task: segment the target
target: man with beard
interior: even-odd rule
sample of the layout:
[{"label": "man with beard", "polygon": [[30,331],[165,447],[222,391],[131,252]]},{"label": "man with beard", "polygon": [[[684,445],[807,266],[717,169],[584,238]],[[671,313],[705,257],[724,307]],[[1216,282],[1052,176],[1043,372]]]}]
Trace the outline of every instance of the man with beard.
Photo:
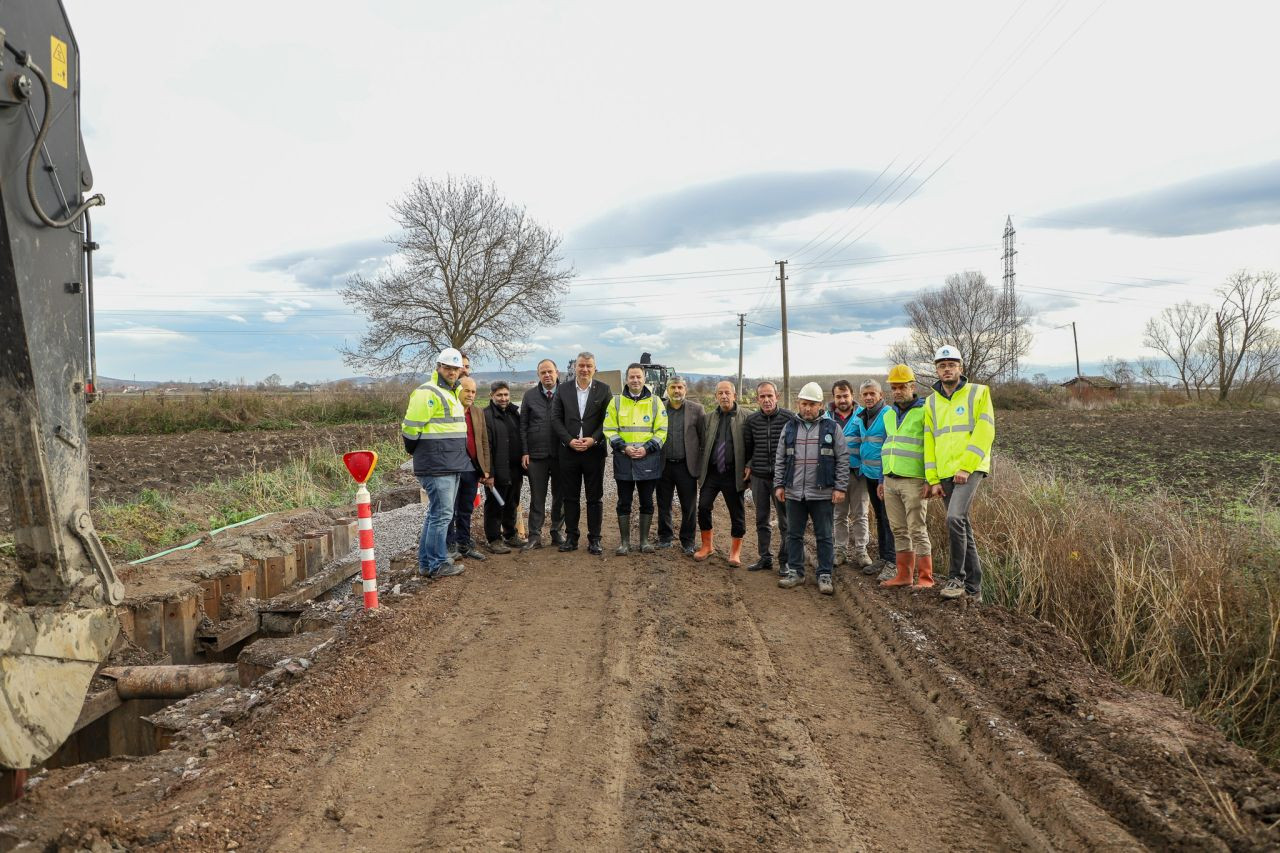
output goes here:
[{"label": "man with beard", "polygon": [[969,514],[976,490],[991,467],[991,452],[995,437],[995,415],[988,386],[970,382],[963,374],[960,353],[954,346],[942,346],[935,352],[935,368],[938,379],[925,406],[923,427],[925,474],[930,496],[944,498],[949,547],[949,578],[939,594],[946,599],[966,598],[969,602],[982,603],[981,568]]},{"label": "man with beard", "polygon": [[512,547],[521,547],[528,543],[517,534],[517,516],[523,479],[521,464],[522,450],[519,437],[519,407],[511,402],[509,384],[501,379],[491,383],[490,404],[484,416],[489,435],[495,485],[486,497],[484,519],[488,551],[497,554],[509,554]]},{"label": "man with beard", "polygon": [[702,447],[705,439],[706,414],[701,403],[695,400],[686,399],[687,387],[684,378],[676,377],[668,382],[666,411],[668,424],[667,440],[663,446],[663,461],[662,474],[657,486],[658,528],[658,549],[669,548],[673,546],[673,495],[678,495],[681,508],[679,540],[685,555],[695,554],[694,542],[697,484]]},{"label": "man with beard", "polygon": [[467,452],[465,412],[456,392],[463,367],[462,354],[455,348],[445,348],[437,358],[436,368],[429,380],[412,391],[402,425],[402,438],[405,449],[413,458],[413,471],[428,499],[428,508],[418,546],[418,574],[433,579],[462,574],[464,567],[448,558],[447,533],[452,517],[461,473],[472,470],[472,462]]},{"label": "man with beard", "polygon": [[832,531],[833,507],[844,501],[850,472],[844,434],[834,419],[822,415],[822,390],[816,382],[809,382],[798,393],[797,416],[786,423],[775,457],[775,497],[786,502],[788,517],[788,569],[778,582],[780,588],[791,589],[804,583],[803,537],[807,523],[812,520],[817,546],[817,577],[819,593],[833,595],[834,546]]},{"label": "man with beard", "polygon": [[[839,566],[856,557],[849,545],[850,536],[855,542],[867,539],[866,497],[863,493],[860,505],[848,499],[834,506],[834,531],[835,565]],[[856,461],[860,450],[857,434],[850,436],[848,428],[855,414],[854,391],[849,380],[841,379],[832,384],[833,398],[826,411],[827,416],[834,420],[845,436],[850,459]],[[855,562],[859,568],[871,564],[870,558],[864,554]],[[849,498],[857,497],[850,493]]]}]

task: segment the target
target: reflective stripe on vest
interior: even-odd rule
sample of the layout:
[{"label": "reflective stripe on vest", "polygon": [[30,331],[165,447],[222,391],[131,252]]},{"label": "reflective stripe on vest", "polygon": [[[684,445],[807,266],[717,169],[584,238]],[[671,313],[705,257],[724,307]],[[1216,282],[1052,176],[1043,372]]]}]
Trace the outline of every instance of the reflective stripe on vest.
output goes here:
[{"label": "reflective stripe on vest", "polygon": [[[923,480],[925,471],[923,447],[924,409],[920,406],[914,406],[903,415],[900,423],[898,410],[891,407],[885,414],[885,426],[887,434],[882,453],[884,473]],[[896,432],[903,428],[920,430],[919,436]]]},{"label": "reflective stripe on vest", "polygon": [[[622,396],[621,394],[614,397],[615,420],[618,424],[617,429],[618,433],[629,432],[647,432],[651,434],[656,432],[658,413],[658,399],[656,395],[651,395],[652,412],[651,417],[647,425],[623,425],[620,407]],[[638,400],[633,400],[632,403],[638,403]]]}]

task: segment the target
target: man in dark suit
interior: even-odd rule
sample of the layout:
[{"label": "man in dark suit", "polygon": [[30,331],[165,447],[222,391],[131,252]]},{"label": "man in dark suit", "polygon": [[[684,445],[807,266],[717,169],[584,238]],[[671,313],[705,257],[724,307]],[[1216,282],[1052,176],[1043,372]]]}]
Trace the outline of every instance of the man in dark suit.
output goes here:
[{"label": "man in dark suit", "polygon": [[580,496],[585,487],[587,508],[588,552],[594,555],[602,555],[601,536],[603,513],[603,482],[606,459],[603,423],[607,408],[612,399],[612,391],[607,384],[594,379],[596,367],[594,354],[581,352],[575,362],[575,380],[561,384],[552,401],[552,427],[558,440],[566,534],[559,551],[576,551],[580,532]]},{"label": "man in dark suit", "polygon": [[697,482],[700,471],[702,445],[705,438],[706,414],[700,401],[686,399],[687,387],[684,378],[674,377],[668,383],[667,407],[668,427],[667,439],[663,447],[663,470],[657,486],[658,528],[658,548],[671,548],[674,533],[672,517],[673,495],[678,494],[681,511],[679,538],[682,549],[689,555],[695,553],[694,543]]},{"label": "man in dark suit", "polygon": [[558,383],[558,373],[555,363],[548,357],[537,364],[539,384],[524,394],[520,409],[520,432],[523,450],[522,466],[527,473],[530,485],[530,504],[528,518],[529,541],[522,550],[531,550],[542,547],[541,533],[548,500],[548,481],[550,485],[550,540],[552,545],[559,546],[563,541],[563,506],[558,447],[559,443],[552,428],[553,401]]}]

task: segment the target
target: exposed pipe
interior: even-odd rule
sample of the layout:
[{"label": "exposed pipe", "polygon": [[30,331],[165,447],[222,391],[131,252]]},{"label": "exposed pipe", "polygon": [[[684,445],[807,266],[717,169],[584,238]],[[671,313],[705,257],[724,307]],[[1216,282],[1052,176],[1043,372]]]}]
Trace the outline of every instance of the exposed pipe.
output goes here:
[{"label": "exposed pipe", "polygon": [[225,664],[105,667],[100,670],[99,675],[115,680],[117,692],[121,699],[180,699],[210,688],[239,684],[238,668],[235,663]]}]

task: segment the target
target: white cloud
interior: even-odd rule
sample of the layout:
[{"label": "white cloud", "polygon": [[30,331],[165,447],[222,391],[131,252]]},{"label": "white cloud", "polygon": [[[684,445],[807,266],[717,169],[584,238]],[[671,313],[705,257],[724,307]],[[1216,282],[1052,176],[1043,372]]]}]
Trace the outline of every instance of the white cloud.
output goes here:
[{"label": "white cloud", "polygon": [[98,331],[96,337],[99,342],[121,342],[133,345],[145,345],[149,347],[163,347],[175,344],[185,344],[193,341],[192,337],[174,330],[155,327],[129,327],[131,328]]},{"label": "white cloud", "polygon": [[[192,27],[182,4],[138,0],[124,16],[108,3],[66,0],[80,55],[86,152],[109,203],[93,220],[102,249],[97,297],[102,329],[130,323],[136,331],[100,331],[99,364],[107,375],[280,373],[286,382],[351,375],[335,348],[362,325],[333,291],[349,274],[377,270],[392,223],[387,206],[417,175],[481,174],[557,232],[592,236],[570,256],[583,280],[570,288],[563,322],[537,332],[527,366],[548,353],[560,364],[582,348],[598,352],[602,367],[616,367],[646,350],[688,372],[737,372],[737,313],[758,324],[780,326],[775,260],[788,257],[790,326],[814,338],[792,338],[793,371],[830,372],[879,364],[896,304],[951,272],[973,267],[1000,281],[1000,230],[1010,212],[1018,229],[1018,281],[1028,294],[1073,300],[1046,311],[1043,325],[1077,320],[1082,360],[1138,355],[1145,317],[1182,298],[1205,299],[1226,275],[1241,266],[1280,269],[1280,225],[1177,238],[1060,230],[1031,218],[1274,161],[1280,142],[1280,111],[1268,110],[1280,5],[1228,1],[1207,17],[1189,6],[1148,0],[1106,5],[1075,33],[1094,6],[1013,0],[992,4],[680,3],[657,0],[645,12],[579,0],[551,4],[386,2],[371,4],[230,1]],[[743,210],[658,203],[772,174],[881,173],[922,183],[919,194],[873,191],[844,205],[767,205],[797,219],[761,218],[757,196],[739,197]],[[780,372],[778,334],[749,326],[745,367],[753,374]],[[1046,331],[1035,339],[1033,361],[1069,364],[1071,341]],[[174,177],[201,163],[199,199],[175,211]],[[378,45],[378,61],[334,66],[334,44]],[[137,95],[137,55],[166,73],[147,76],[145,98]],[[139,328],[185,336],[183,352],[154,352],[171,339]],[[894,255],[873,263],[831,265],[856,255]],[[603,246],[636,246],[647,256],[629,259]],[[687,234],[719,242],[671,250]],[[653,43],[682,62],[653,63]],[[429,89],[431,110],[409,108]],[[192,238],[217,249],[192,255]],[[762,62],[760,33],[772,39]]]}]

